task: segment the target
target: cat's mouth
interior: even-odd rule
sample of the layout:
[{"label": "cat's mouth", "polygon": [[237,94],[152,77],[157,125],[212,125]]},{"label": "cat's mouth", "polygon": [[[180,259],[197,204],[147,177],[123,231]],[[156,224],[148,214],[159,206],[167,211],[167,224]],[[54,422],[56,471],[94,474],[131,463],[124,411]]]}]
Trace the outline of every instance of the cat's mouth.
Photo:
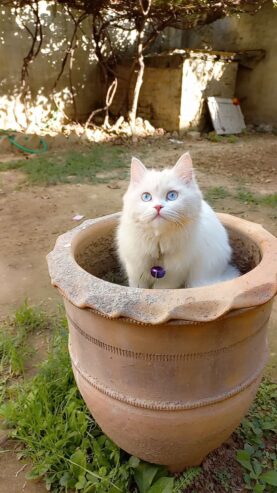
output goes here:
[{"label": "cat's mouth", "polygon": [[153,217],[152,221],[157,219],[161,219],[165,220],[165,216],[164,218],[159,212]]}]

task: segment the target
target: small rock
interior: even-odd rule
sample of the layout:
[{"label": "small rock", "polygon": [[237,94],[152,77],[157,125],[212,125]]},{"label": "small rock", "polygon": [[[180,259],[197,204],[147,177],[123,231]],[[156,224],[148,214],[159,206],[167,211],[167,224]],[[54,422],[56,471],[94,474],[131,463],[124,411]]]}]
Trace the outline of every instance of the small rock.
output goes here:
[{"label": "small rock", "polygon": [[118,130],[120,128],[124,121],[124,116],[120,116],[115,123],[113,127],[114,130]]},{"label": "small rock", "polygon": [[79,221],[84,218],[84,215],[76,214],[78,215],[75,215],[72,219],[75,221]]},{"label": "small rock", "polygon": [[174,144],[179,144],[177,145],[183,144],[183,141],[175,139],[169,139],[170,142]]},{"label": "small rock", "polygon": [[136,126],[140,127],[143,126],[144,121],[143,120],[141,117],[137,117],[135,121]]},{"label": "small rock", "polygon": [[92,139],[95,142],[99,142],[105,140],[105,132],[103,132],[103,131],[99,129],[95,129],[93,132]]},{"label": "small rock", "polygon": [[150,123],[148,120],[144,120],[143,124],[144,128],[148,134],[153,134],[155,133],[155,129]]},{"label": "small rock", "polygon": [[175,131],[171,133],[171,137],[175,138],[175,139],[179,137],[179,135],[177,131]]}]

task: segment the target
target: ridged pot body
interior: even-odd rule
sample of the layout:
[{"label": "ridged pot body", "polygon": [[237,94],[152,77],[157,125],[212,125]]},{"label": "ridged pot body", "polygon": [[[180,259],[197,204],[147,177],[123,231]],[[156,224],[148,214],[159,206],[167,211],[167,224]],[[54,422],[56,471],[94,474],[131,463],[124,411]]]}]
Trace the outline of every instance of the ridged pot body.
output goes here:
[{"label": "ridged pot body", "polygon": [[92,310],[78,308],[65,299],[65,304],[70,330],[69,349],[75,377],[78,387],[90,411],[101,428],[114,442],[129,453],[147,461],[168,466],[171,471],[181,471],[186,467],[200,464],[206,455],[225,441],[240,423],[255,396],[267,358],[267,347],[266,328],[271,309],[271,302],[252,308],[236,310],[215,321],[206,322],[174,322],[158,325],[152,325],[117,319],[112,320]]},{"label": "ridged pot body", "polygon": [[241,422],[255,396],[267,358],[267,343],[266,330],[273,299],[277,291],[277,240],[261,226],[230,215],[220,214],[219,218],[227,229],[233,252],[233,259],[243,275],[229,281],[197,288],[165,289],[141,289],[127,286],[122,278],[107,279],[107,275],[117,276],[120,271],[115,250],[114,239],[120,213],[89,220],[59,237],[53,250],[48,256],[48,266],[53,285],[57,287],[64,298],[70,333],[69,348],[72,365],[78,387],[90,411],[104,432],[118,445],[129,453],[147,461],[168,466],[171,471],[180,471],[189,466],[198,465],[208,453],[223,443]]}]

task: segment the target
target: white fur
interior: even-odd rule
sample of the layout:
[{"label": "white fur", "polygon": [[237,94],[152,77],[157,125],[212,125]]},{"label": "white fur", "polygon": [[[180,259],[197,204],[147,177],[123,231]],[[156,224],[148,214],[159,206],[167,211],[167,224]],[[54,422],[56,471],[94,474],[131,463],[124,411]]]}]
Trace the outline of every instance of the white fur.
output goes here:
[{"label": "white fur", "polygon": [[[120,260],[127,273],[130,286],[144,288],[168,288],[191,287],[206,285],[230,279],[239,276],[239,271],[230,264],[231,256],[231,249],[225,229],[210,206],[203,200],[201,192],[193,175],[192,160],[187,152],[179,160],[174,168],[161,171],[147,170],[139,160],[133,158],[131,168],[131,179],[129,187],[124,197],[123,211],[117,235],[118,252]],[[150,275],[151,266],[160,265],[167,271],[163,279],[155,279]],[[174,201],[166,201],[166,195],[170,190],[178,191],[178,198]],[[152,195],[152,201],[144,202],[141,197],[146,191]],[[158,217],[155,205],[163,205]]]}]

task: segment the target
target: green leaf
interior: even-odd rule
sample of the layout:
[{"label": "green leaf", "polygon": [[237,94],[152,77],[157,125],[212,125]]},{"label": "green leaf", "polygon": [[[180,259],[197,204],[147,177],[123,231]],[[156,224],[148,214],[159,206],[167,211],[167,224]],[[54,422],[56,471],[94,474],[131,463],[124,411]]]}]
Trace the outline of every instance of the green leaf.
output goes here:
[{"label": "green leaf", "polygon": [[260,484],[257,484],[254,486],[253,493],[263,493],[263,492],[265,488],[265,486]]},{"label": "green leaf", "polygon": [[173,491],[174,482],[174,478],[170,477],[165,477],[158,479],[154,484],[147,492],[148,493],[172,493]]},{"label": "green leaf", "polygon": [[253,471],[251,463],[251,458],[250,453],[246,450],[238,450],[236,456],[238,462],[246,469],[252,472]]},{"label": "green leaf", "polygon": [[78,490],[84,489],[87,485],[88,482],[87,481],[86,477],[82,475],[81,474],[78,481],[75,485],[75,488]]},{"label": "green leaf", "polygon": [[140,463],[135,471],[134,476],[135,481],[139,489],[139,493],[146,493],[152,484],[153,481],[159,469],[159,466],[155,466],[150,464],[144,463]]},{"label": "green leaf", "polygon": [[70,458],[71,464],[71,469],[75,477],[78,478],[80,474],[84,474],[84,470],[87,466],[86,454],[81,450],[79,449],[75,453],[74,452]]},{"label": "green leaf", "polygon": [[260,480],[261,479],[266,482],[266,483],[270,485],[277,486],[277,471],[272,470],[265,473],[264,473],[260,476]]},{"label": "green leaf", "polygon": [[261,464],[255,459],[253,461],[253,468],[255,472],[257,478],[261,474],[262,470]]},{"label": "green leaf", "polygon": [[250,456],[254,454],[255,450],[253,446],[252,447],[249,443],[245,443],[244,447],[244,451],[245,449],[250,455]]},{"label": "green leaf", "polygon": [[132,468],[136,468],[138,467],[140,463],[140,459],[134,456],[131,456],[129,460],[129,464]]},{"label": "green leaf", "polygon": [[267,430],[274,431],[276,430],[276,423],[273,421],[267,421],[263,423],[263,430]]},{"label": "green leaf", "polygon": [[38,478],[42,476],[49,470],[50,466],[49,464],[41,464],[39,465],[34,467],[30,472],[26,474],[26,479],[34,479]]},{"label": "green leaf", "polygon": [[66,471],[60,479],[59,484],[62,486],[67,486],[65,487],[69,486],[70,480],[71,482],[72,477],[70,472]]}]

